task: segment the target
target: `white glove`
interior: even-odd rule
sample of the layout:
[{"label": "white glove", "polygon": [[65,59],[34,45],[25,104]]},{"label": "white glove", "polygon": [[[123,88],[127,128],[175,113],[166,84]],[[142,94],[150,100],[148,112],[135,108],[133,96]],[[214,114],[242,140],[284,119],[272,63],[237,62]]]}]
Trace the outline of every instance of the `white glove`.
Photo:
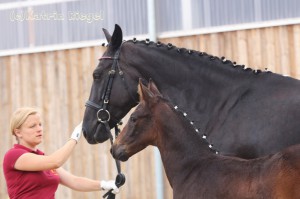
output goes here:
[{"label": "white glove", "polygon": [[109,180],[111,181],[102,181],[100,182],[100,186],[102,190],[106,190],[108,191],[112,189],[113,189],[112,192],[114,194],[120,193],[119,192],[119,190],[117,186],[116,185],[114,180]]},{"label": "white glove", "polygon": [[75,127],[72,133],[70,138],[76,140],[74,141],[78,142],[81,136],[82,132],[82,122],[81,120],[80,124]]}]

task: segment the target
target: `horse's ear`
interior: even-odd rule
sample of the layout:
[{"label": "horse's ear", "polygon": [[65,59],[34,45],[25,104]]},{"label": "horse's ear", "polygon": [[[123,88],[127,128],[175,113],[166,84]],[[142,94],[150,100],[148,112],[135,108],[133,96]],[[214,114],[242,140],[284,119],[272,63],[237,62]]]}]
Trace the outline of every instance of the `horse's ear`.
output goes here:
[{"label": "horse's ear", "polygon": [[108,43],[111,41],[111,36],[109,32],[105,29],[103,27],[102,31],[103,30],[105,36]]},{"label": "horse's ear", "polygon": [[158,96],[162,96],[162,95],[155,84],[152,80],[153,79],[149,79],[149,82],[148,87],[151,92],[155,95]]},{"label": "horse's ear", "polygon": [[115,24],[115,28],[112,36],[110,41],[110,45],[114,48],[119,48],[121,46],[123,39],[122,30],[119,25]]},{"label": "horse's ear", "polygon": [[140,97],[140,101],[144,100],[144,101],[148,102],[148,100],[154,97],[153,93],[142,83],[142,79],[139,79],[138,92]]}]

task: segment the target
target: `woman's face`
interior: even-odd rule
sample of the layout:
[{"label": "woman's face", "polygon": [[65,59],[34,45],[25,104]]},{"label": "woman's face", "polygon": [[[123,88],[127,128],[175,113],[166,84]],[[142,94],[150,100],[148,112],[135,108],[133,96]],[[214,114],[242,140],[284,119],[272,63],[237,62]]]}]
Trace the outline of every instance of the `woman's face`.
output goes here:
[{"label": "woman's face", "polygon": [[29,115],[25,121],[19,129],[16,129],[16,134],[18,138],[19,142],[19,144],[21,144],[29,148],[34,149],[35,149],[36,146],[42,142],[43,130],[41,118],[39,114],[35,114],[33,115]]}]

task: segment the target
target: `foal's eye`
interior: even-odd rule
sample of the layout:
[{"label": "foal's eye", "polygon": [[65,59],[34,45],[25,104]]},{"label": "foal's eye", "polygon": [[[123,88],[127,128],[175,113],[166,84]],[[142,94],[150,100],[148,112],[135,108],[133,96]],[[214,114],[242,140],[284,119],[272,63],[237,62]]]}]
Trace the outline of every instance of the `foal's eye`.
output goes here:
[{"label": "foal's eye", "polygon": [[132,116],[130,118],[131,123],[132,122],[136,122],[136,118]]}]

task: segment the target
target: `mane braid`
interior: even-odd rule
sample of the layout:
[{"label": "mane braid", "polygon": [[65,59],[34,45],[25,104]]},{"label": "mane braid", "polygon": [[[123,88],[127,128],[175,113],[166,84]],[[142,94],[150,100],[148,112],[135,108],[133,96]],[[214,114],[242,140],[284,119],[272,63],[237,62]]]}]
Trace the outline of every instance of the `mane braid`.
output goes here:
[{"label": "mane braid", "polygon": [[167,102],[168,105],[178,113],[182,114],[182,115],[189,123],[192,127],[196,133],[197,134],[198,134],[207,145],[208,147],[213,153],[218,154],[219,154],[219,151],[213,148],[213,144],[209,143],[207,139],[207,135],[205,133],[201,133],[199,129],[195,126],[194,121],[189,119],[188,114],[184,111],[177,107],[179,106],[175,105],[174,107],[173,103],[172,103],[168,100],[163,97],[159,97],[165,102]]},{"label": "mane braid", "polygon": [[246,72],[251,72],[256,75],[262,73],[271,73],[271,71],[263,70],[265,71],[263,71],[259,69],[256,70],[249,67],[245,67],[245,65],[237,65],[236,62],[231,62],[233,61],[226,59],[223,55],[220,59],[220,57],[211,55],[205,52],[202,52],[194,50],[183,48],[179,48],[170,43],[166,44],[163,43],[159,41],[157,42],[150,41],[149,39],[142,40],[138,40],[135,38],[132,39],[134,40],[128,40],[128,42],[136,43],[140,43],[144,44],[148,46],[151,45],[155,45],[156,47],[165,48],[168,50],[172,50],[173,49],[177,51],[175,52],[182,54],[186,53],[192,56],[199,56],[210,60],[211,61],[218,61],[222,63],[227,65],[228,64],[232,67],[236,69],[242,70]]}]

